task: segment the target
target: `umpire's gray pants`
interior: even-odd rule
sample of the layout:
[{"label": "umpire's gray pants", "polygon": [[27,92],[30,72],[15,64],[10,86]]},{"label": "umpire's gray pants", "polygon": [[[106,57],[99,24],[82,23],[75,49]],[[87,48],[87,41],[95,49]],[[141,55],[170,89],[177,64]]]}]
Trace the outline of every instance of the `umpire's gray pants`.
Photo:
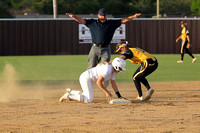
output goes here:
[{"label": "umpire's gray pants", "polygon": [[88,58],[88,69],[89,69],[96,66],[100,61],[103,62],[109,62],[111,57],[111,52],[109,44],[107,47],[98,47],[93,45],[90,50]]}]

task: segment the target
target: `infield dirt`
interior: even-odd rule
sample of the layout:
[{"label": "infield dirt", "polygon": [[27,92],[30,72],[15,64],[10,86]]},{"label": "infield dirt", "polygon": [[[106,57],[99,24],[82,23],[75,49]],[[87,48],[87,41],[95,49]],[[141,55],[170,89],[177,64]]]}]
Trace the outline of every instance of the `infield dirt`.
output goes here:
[{"label": "infield dirt", "polygon": [[[119,89],[122,95],[132,101],[132,104],[119,104],[111,105],[106,102],[104,93],[94,85],[94,103],[82,103],[74,101],[59,103],[58,100],[65,92],[65,87],[70,87],[73,89],[80,90],[80,86],[71,84],[53,85],[54,86],[38,84],[29,86],[27,85],[22,86],[18,85],[11,91],[13,87],[9,88],[9,92],[6,91],[6,87],[0,89],[0,133],[42,133],[59,132],[73,133],[88,132],[120,133],[137,133],[150,132],[154,133],[158,132],[165,133],[177,132],[184,133],[200,133],[200,81],[185,81],[183,82],[150,82],[151,86],[155,89],[152,99],[148,102],[144,103],[135,101],[137,93],[133,83],[118,83]],[[117,97],[109,86],[109,89],[115,98]],[[146,91],[143,87],[143,92],[147,92]]]}]

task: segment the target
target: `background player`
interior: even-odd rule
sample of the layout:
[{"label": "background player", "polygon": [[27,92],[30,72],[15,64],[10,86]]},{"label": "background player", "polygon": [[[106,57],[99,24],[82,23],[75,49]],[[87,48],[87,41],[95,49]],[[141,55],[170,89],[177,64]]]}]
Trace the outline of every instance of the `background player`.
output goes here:
[{"label": "background player", "polygon": [[76,91],[69,88],[65,90],[68,91],[61,97],[59,101],[61,102],[65,100],[65,99],[72,100],[82,101],[83,102],[88,103],[93,101],[93,90],[92,81],[96,82],[97,86],[102,90],[103,90],[106,95],[107,100],[111,100],[112,98],[112,94],[106,89],[102,83],[104,81],[110,80],[112,87],[118,97],[119,98],[124,99],[120,94],[117,86],[115,80],[115,74],[123,70],[125,70],[126,62],[122,59],[118,57],[113,60],[112,65],[108,64],[104,65],[100,65],[96,67],[94,67],[86,71],[81,74],[79,79],[81,87],[83,91]]},{"label": "background player", "polygon": [[[127,42],[122,42],[118,43],[116,47],[116,51],[114,52],[117,52],[121,54],[120,58],[124,59],[124,60],[128,59],[131,62],[136,64],[140,64],[140,66],[133,75],[133,80],[136,87],[139,95],[138,95],[137,99],[142,101],[145,100],[145,101],[149,100],[154,92],[154,89],[150,87],[150,86],[146,78],[145,77],[147,76],[157,69],[158,65],[157,59],[149,53],[139,48],[129,48],[128,46],[128,42],[126,41]],[[144,98],[143,95],[141,87],[141,83],[146,87],[148,91],[146,96]]]},{"label": "background player", "polygon": [[181,50],[181,60],[177,61],[177,63],[183,63],[184,54],[185,52],[189,54],[192,58],[192,62],[193,64],[196,60],[196,59],[189,50],[189,45],[188,47],[186,46],[191,44],[190,43],[189,32],[186,27],[186,23],[182,21],[181,20],[181,25],[182,29],[181,34],[176,40],[177,43],[180,39],[182,39]]}]

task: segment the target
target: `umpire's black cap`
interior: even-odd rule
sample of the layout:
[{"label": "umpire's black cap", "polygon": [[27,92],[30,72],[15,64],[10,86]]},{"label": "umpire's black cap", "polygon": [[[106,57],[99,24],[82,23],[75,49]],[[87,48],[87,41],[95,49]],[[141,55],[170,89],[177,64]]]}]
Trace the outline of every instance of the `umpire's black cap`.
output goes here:
[{"label": "umpire's black cap", "polygon": [[106,16],[107,15],[107,11],[103,8],[99,10],[98,13],[98,14],[102,16]]}]

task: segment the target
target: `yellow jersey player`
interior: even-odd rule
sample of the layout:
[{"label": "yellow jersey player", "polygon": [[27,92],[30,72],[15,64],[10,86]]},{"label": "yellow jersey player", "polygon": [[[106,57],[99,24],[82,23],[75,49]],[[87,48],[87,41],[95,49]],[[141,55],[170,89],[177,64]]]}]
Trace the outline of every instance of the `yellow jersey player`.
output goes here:
[{"label": "yellow jersey player", "polygon": [[189,54],[192,58],[192,63],[195,63],[196,59],[189,50],[189,46],[187,45],[190,45],[189,32],[186,27],[186,23],[182,21],[181,22],[180,24],[182,28],[181,34],[176,40],[177,43],[180,39],[182,40],[181,49],[181,60],[177,61],[177,63],[183,63],[184,54],[185,52]]},{"label": "yellow jersey player", "polygon": [[[124,59],[124,60],[128,59],[131,62],[135,64],[139,64],[140,66],[135,72],[133,75],[133,81],[135,85],[139,95],[138,95],[137,99],[143,101],[148,101],[151,97],[154,91],[154,89],[150,87],[150,86],[146,78],[144,78],[153,72],[157,69],[158,65],[157,59],[149,53],[144,50],[143,50],[139,48],[129,48],[128,46],[128,42],[126,41],[127,42],[122,42],[118,43],[116,47],[116,51],[114,52],[117,52],[121,54],[120,58]],[[141,87],[141,83],[146,87],[148,91],[146,96],[144,98],[143,95]]]}]

